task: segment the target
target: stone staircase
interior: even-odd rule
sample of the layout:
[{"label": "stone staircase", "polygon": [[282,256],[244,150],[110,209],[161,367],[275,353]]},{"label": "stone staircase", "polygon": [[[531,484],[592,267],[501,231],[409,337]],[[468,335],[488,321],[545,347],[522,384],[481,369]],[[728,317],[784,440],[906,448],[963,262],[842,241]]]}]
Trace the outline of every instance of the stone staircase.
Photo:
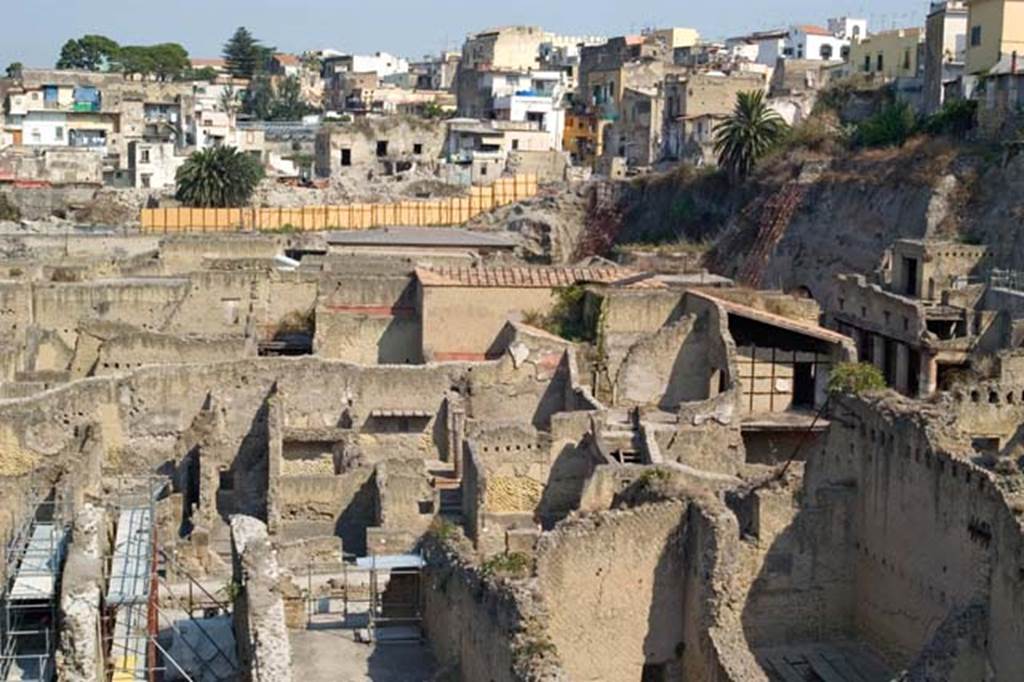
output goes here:
[{"label": "stone staircase", "polygon": [[461,478],[457,478],[454,466],[445,462],[436,461],[428,462],[427,466],[431,479],[431,484],[435,492],[437,503],[437,512],[441,517],[456,523],[461,523],[463,516],[463,495]]}]

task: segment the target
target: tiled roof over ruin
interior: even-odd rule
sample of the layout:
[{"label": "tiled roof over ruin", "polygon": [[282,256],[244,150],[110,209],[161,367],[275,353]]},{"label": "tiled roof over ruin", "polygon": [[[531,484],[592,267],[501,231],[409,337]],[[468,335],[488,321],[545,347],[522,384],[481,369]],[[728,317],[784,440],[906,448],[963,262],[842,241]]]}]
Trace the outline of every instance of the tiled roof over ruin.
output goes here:
[{"label": "tiled roof over ruin", "polygon": [[555,288],[584,283],[602,283],[609,284],[624,282],[632,285],[631,279],[639,277],[638,273],[630,269],[612,266],[582,267],[490,267],[486,268],[451,266],[445,267],[416,268],[416,276],[424,286],[439,287],[537,288]]}]

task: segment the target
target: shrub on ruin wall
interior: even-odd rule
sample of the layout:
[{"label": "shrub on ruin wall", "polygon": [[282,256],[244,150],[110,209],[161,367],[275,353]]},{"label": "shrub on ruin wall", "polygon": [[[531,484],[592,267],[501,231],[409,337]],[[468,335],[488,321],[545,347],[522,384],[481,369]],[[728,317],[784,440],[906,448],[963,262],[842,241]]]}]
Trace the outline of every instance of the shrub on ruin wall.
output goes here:
[{"label": "shrub on ruin wall", "polygon": [[585,289],[581,286],[574,285],[557,289],[554,293],[556,300],[550,312],[546,314],[535,311],[526,311],[523,315],[522,319],[525,324],[542,329],[569,341],[594,341],[596,331],[588,326],[584,312]]},{"label": "shrub on ruin wall", "polygon": [[532,571],[532,559],[524,553],[514,552],[512,553],[495,555],[487,559],[481,564],[480,572],[485,578],[492,577],[515,579],[528,577]]},{"label": "shrub on ruin wall", "polygon": [[857,395],[884,390],[888,386],[880,370],[875,365],[867,363],[839,363],[832,371],[829,379],[828,388],[830,393],[839,393]]}]

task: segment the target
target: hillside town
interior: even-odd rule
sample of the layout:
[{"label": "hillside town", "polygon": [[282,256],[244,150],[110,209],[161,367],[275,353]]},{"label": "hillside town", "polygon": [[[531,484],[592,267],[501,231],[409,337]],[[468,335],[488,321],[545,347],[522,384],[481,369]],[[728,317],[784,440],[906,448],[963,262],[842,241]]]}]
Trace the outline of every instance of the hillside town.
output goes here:
[{"label": "hillside town", "polygon": [[466,33],[460,48],[421,55],[312,46],[294,54],[272,46],[283,38],[226,26],[221,54],[190,54],[188,35],[153,45],[122,45],[116,35],[63,36],[51,63],[10,62],[0,94],[0,682],[1018,682],[1024,678],[1024,70],[1024,0],[934,0],[905,25],[825,12],[740,35],[714,36],[673,7],[677,22],[609,35],[512,23]]}]

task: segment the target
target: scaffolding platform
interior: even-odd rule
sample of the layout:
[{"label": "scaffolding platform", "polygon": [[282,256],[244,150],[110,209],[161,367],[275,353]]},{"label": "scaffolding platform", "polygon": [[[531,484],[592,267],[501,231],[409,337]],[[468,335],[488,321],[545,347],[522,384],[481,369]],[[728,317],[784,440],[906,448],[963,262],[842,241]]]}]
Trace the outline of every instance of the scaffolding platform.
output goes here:
[{"label": "scaffolding platform", "polygon": [[152,532],[153,516],[151,507],[133,507],[122,509],[119,513],[115,543],[111,563],[106,603],[112,606],[121,606],[147,602],[149,597],[153,539]]},{"label": "scaffolding platform", "polygon": [[149,607],[153,556],[153,511],[151,506],[122,508],[119,512],[106,598],[106,603],[115,609],[111,648],[112,682],[144,681],[149,679],[150,657]]},{"label": "scaffolding platform", "polygon": [[48,601],[54,599],[56,594],[56,579],[58,572],[66,533],[64,528],[53,523],[36,523],[32,530],[18,566],[7,599],[14,602],[27,601]]}]

